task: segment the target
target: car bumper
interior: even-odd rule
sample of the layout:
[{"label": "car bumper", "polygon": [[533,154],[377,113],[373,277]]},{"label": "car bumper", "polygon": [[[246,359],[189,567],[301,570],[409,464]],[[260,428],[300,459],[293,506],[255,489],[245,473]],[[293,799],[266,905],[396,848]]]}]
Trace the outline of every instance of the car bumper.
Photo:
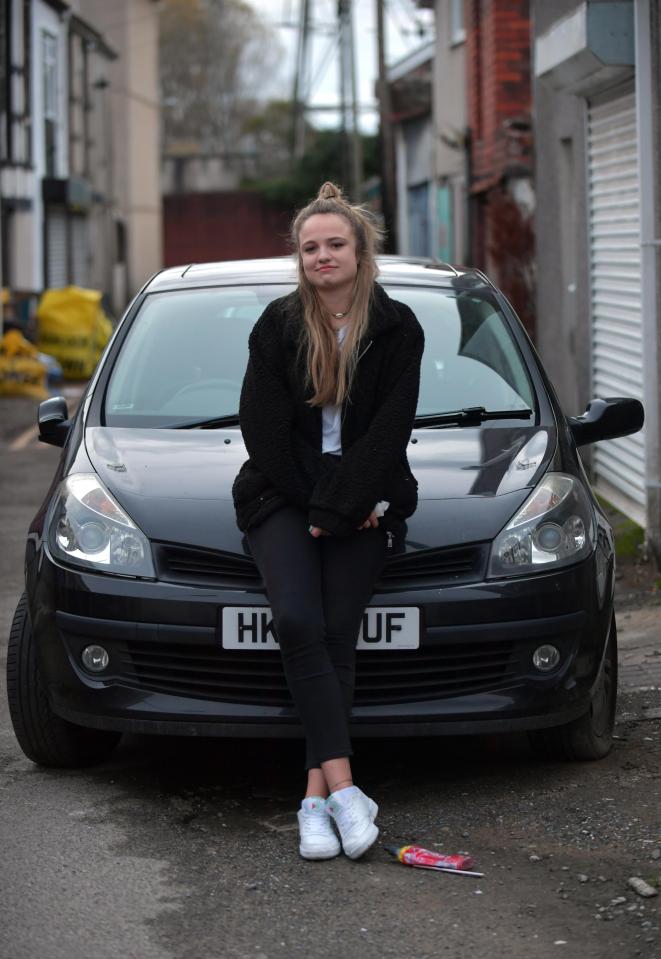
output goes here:
[{"label": "car bumper", "polygon": [[[66,720],[85,726],[150,734],[276,737],[302,736],[302,729],[287,693],[278,653],[234,653],[230,660],[222,649],[218,624],[223,606],[266,606],[265,594],[257,591],[186,586],[126,579],[65,569],[43,551],[27,568],[31,623],[52,710]],[[558,572],[468,585],[375,594],[371,606],[419,606],[423,624],[420,651],[358,653],[356,701],[352,714],[353,736],[450,735],[544,728],[571,721],[586,712],[606,642],[612,611],[612,589],[599,607],[593,556],[580,564]],[[83,647],[99,643],[110,652],[110,666],[103,678],[89,674],[80,662]],[[532,665],[532,652],[544,642],[558,646],[563,657],[558,668],[545,675]]]}]

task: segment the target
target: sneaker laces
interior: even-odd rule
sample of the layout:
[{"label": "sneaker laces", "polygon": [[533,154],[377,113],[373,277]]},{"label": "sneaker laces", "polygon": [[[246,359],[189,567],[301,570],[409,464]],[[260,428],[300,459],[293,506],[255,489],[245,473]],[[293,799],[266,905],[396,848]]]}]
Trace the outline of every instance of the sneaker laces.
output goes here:
[{"label": "sneaker laces", "polygon": [[321,807],[317,810],[311,810],[302,808],[300,812],[306,831],[310,834],[319,836],[328,834],[328,829],[332,828],[327,814],[324,808]]},{"label": "sneaker laces", "polygon": [[358,824],[358,816],[357,801],[358,797],[355,794],[342,802],[333,799],[329,805],[334,813],[338,814],[343,824],[353,828]]}]

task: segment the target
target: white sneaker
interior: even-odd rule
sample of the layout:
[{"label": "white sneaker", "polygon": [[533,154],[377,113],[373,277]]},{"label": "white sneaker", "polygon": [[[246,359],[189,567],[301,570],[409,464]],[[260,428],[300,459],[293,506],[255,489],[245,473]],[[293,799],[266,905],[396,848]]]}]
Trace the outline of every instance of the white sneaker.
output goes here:
[{"label": "white sneaker", "polygon": [[302,801],[300,809],[297,813],[300,833],[300,854],[304,859],[318,860],[331,858],[337,856],[341,850],[341,846],[332,824],[331,818],[326,807],[326,801],[320,797],[308,797]]},{"label": "white sneaker", "polygon": [[377,804],[354,786],[332,793],[326,803],[326,808],[334,820],[340,834],[344,852],[350,859],[357,859],[376,841],[379,831],[374,822],[379,809]]}]

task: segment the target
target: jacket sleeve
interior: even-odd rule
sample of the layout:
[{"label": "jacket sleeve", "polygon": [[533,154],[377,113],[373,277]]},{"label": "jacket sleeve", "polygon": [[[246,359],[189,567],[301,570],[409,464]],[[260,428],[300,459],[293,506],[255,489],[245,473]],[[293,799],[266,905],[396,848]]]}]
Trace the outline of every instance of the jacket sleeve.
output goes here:
[{"label": "jacket sleeve", "polygon": [[409,328],[404,342],[393,358],[384,400],[374,415],[368,431],[343,452],[341,461],[335,470],[319,479],[312,494],[310,505],[310,523],[338,536],[348,536],[367,518],[377,502],[382,498],[390,473],[405,452],[410,436],[416,411],[419,388],[421,359],[424,347],[424,333],[416,320]]},{"label": "jacket sleeve", "polygon": [[293,414],[293,402],[285,377],[285,363],[275,335],[269,336],[264,326],[274,318],[268,307],[249,336],[249,359],[241,391],[239,413],[240,425],[250,460],[278,491],[284,494],[292,504],[307,510],[314,485],[323,469],[322,456],[292,430]]}]

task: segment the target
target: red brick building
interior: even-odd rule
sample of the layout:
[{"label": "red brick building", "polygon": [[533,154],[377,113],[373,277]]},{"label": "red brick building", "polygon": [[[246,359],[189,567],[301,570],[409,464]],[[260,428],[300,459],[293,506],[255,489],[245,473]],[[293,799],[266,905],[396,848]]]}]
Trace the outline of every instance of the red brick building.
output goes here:
[{"label": "red brick building", "polygon": [[472,263],[484,269],[501,286],[531,333],[534,313],[534,238],[532,226],[534,199],[532,184],[533,157],[531,127],[531,25],[528,0],[465,0],[467,125],[470,142],[469,156],[470,242]]}]

